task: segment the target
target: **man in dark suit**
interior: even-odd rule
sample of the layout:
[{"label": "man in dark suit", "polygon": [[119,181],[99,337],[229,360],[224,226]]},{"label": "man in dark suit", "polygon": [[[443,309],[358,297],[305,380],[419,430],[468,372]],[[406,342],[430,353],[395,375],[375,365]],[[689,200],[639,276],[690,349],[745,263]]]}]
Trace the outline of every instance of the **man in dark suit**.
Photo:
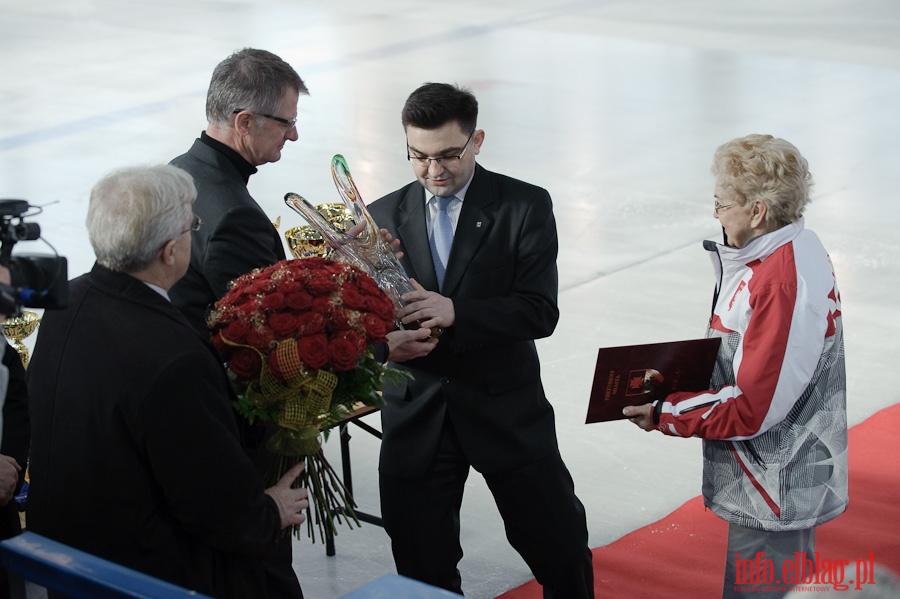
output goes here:
[{"label": "man in dark suit", "polygon": [[172,164],[187,171],[194,179],[198,192],[194,210],[204,223],[204,228],[193,233],[191,260],[187,275],[171,289],[172,300],[198,331],[207,336],[206,312],[225,292],[230,281],[256,268],[268,266],[286,257],[282,243],[271,221],[248,192],[247,183],[260,165],[278,161],[285,142],[297,140],[296,117],[299,94],[309,94],[306,86],[291,66],[277,56],[267,51],[247,48],[233,54],[215,68],[208,91],[206,109],[208,126],[187,153],[172,160]]},{"label": "man in dark suit", "polygon": [[416,181],[374,202],[368,209],[379,225],[401,240],[402,264],[418,288],[404,296],[403,322],[444,329],[435,348],[426,356],[396,366],[411,371],[415,378],[385,392],[380,478],[382,512],[399,573],[461,594],[459,517],[464,485],[471,465],[484,476],[504,521],[509,542],[523,557],[550,598],[593,597],[593,575],[584,510],[558,450],[553,411],[544,394],[534,339],[550,336],[557,324],[557,236],[550,198],[546,190],[484,169],[475,163],[486,134],[476,128],[477,101],[469,91],[451,85],[428,83],[410,94],[401,115]]},{"label": "man in dark suit", "polygon": [[[206,315],[210,306],[223,296],[232,280],[254,269],[271,265],[286,257],[278,231],[247,189],[249,178],[260,165],[279,160],[285,142],[297,140],[296,117],[299,94],[309,94],[304,82],[290,65],[274,54],[263,50],[247,48],[234,53],[215,68],[208,91],[206,107],[208,126],[186,154],[173,159],[170,163],[192,174],[199,193],[193,209],[205,225],[193,234],[190,263],[187,274],[171,289],[171,299],[196,330],[208,338]],[[303,595],[292,565],[291,537],[285,534],[275,558],[268,564],[270,593],[277,598],[300,599]],[[248,435],[248,452],[262,473],[268,473],[275,457],[265,450],[260,434]]]},{"label": "man in dark suit", "polygon": [[308,506],[305,490],[289,488],[303,468],[299,464],[269,490],[241,447],[229,381],[210,343],[198,335],[168,299],[167,290],[185,273],[189,261],[192,231],[202,224],[191,211],[196,192],[189,175],[170,165],[124,169],[108,176],[93,187],[86,226],[98,261],[90,272],[70,282],[68,308],[46,312],[27,373],[32,431],[28,525],[33,531],[92,554],[215,597],[269,597],[263,574],[263,560],[270,558],[284,527],[303,522],[302,510]]}]

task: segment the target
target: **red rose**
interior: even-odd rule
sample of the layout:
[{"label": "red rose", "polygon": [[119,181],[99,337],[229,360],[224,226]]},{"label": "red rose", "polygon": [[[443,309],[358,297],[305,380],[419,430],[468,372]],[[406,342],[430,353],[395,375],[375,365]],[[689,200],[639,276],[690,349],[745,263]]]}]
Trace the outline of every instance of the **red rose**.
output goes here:
[{"label": "red rose", "polygon": [[394,306],[390,299],[388,299],[386,295],[381,295],[380,297],[372,296],[367,296],[366,301],[368,310],[380,318],[387,321],[394,321]]},{"label": "red rose", "polygon": [[342,331],[354,328],[355,323],[358,322],[359,312],[343,309],[344,308],[335,307],[330,311],[328,325],[331,330]]},{"label": "red rose", "polygon": [[313,297],[304,291],[300,290],[294,292],[286,293],[285,298],[285,303],[287,307],[293,310],[298,311],[308,310],[311,306],[313,301]]},{"label": "red rose", "polygon": [[388,330],[388,324],[373,313],[365,313],[361,315],[360,319],[365,329],[367,337],[370,342],[379,342],[383,341]]},{"label": "red rose", "polygon": [[322,314],[329,314],[332,309],[332,302],[331,298],[327,296],[321,297],[314,297],[311,306],[311,310],[317,313]]},{"label": "red rose", "polygon": [[337,337],[328,346],[328,350],[331,361],[335,371],[340,372],[350,371],[355,369],[360,352],[358,351],[355,343],[350,339],[343,337]]},{"label": "red rose", "polygon": [[212,337],[211,341],[216,351],[223,361],[227,362],[233,354],[236,348],[225,343],[222,339],[221,334],[217,334]]},{"label": "red rose", "polygon": [[357,279],[356,283],[361,293],[365,295],[378,296],[380,297],[384,292],[379,288],[377,284],[371,276],[362,273]]},{"label": "red rose", "polygon": [[310,368],[317,369],[323,367],[328,363],[329,355],[329,346],[327,336],[323,334],[308,335],[298,340],[298,354],[301,360]]},{"label": "red rose", "polygon": [[250,345],[265,352],[271,347],[275,340],[272,330],[267,327],[262,327],[258,328],[252,328],[247,335],[247,345]]},{"label": "red rose", "polygon": [[252,329],[246,321],[239,319],[233,321],[221,331],[221,335],[233,343],[245,344],[248,336]]},{"label": "red rose", "polygon": [[290,270],[291,276],[291,280],[295,281],[301,284],[301,286],[305,286],[305,282],[309,277],[310,271],[298,263],[305,262],[305,259],[301,260],[294,260],[292,263],[292,267]]},{"label": "red rose", "polygon": [[317,256],[313,256],[292,262],[305,270],[315,270],[321,268],[328,262],[326,259]]},{"label": "red rose", "polygon": [[226,293],[217,303],[216,306],[229,306],[234,305],[240,300],[243,295],[243,290],[236,287],[234,287]]},{"label": "red rose", "polygon": [[298,320],[296,315],[286,312],[280,312],[270,316],[268,323],[277,339],[284,339],[292,336],[297,331],[298,325]]},{"label": "red rose", "polygon": [[228,289],[229,293],[243,293],[245,288],[251,281],[248,275],[242,275],[228,283]]},{"label": "red rose", "polygon": [[285,299],[284,294],[277,291],[274,291],[264,296],[261,301],[262,308],[267,311],[275,311],[281,309],[285,304]]},{"label": "red rose", "polygon": [[297,329],[301,335],[309,335],[321,333],[325,330],[326,320],[322,314],[315,312],[306,312],[297,316]]},{"label": "red rose", "polygon": [[349,266],[345,263],[337,261],[330,261],[323,264],[322,269],[326,272],[335,275],[342,275],[348,270]]},{"label": "red rose", "polygon": [[265,293],[269,286],[269,280],[257,280],[244,287],[244,293],[250,296]]},{"label": "red rose", "polygon": [[249,348],[237,348],[228,362],[228,366],[238,379],[243,380],[255,380],[259,375],[261,371],[261,358],[257,352]]},{"label": "red rose", "polygon": [[287,280],[280,283],[276,288],[287,297],[289,294],[301,291],[303,290],[303,286],[298,281],[292,280]]},{"label": "red rose", "polygon": [[366,338],[364,334],[356,331],[351,330],[349,331],[343,331],[335,335],[332,340],[337,339],[345,339],[353,343],[356,349],[358,354],[362,354],[366,350],[367,346]]},{"label": "red rose", "polygon": [[348,282],[341,287],[339,294],[342,302],[346,308],[354,310],[365,310],[367,306],[366,299],[360,292],[359,288],[355,285]]},{"label": "red rose", "polygon": [[314,296],[326,296],[332,293],[337,287],[336,281],[334,279],[330,274],[320,273],[314,273],[307,283],[307,291]]},{"label": "red rose", "polygon": [[237,311],[240,313],[249,315],[257,312],[259,308],[258,301],[256,298],[251,298],[246,301],[237,307]]}]

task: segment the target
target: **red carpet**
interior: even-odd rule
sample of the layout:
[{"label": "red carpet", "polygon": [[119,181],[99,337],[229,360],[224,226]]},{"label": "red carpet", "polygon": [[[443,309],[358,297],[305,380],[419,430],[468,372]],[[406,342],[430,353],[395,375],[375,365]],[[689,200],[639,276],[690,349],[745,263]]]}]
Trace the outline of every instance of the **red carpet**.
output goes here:
[{"label": "red carpet", "polygon": [[[721,595],[727,524],[704,507],[701,497],[689,501],[664,519],[631,533],[609,545],[594,549],[595,589],[598,599],[718,599]],[[847,512],[817,529],[817,550],[822,559],[844,559],[849,561],[845,581],[855,576],[857,564],[868,561],[870,553],[874,554],[874,561],[900,573],[900,414],[900,403],[882,411],[849,430],[849,482],[850,502]],[[542,599],[541,589],[534,580],[500,595],[498,599]]]}]

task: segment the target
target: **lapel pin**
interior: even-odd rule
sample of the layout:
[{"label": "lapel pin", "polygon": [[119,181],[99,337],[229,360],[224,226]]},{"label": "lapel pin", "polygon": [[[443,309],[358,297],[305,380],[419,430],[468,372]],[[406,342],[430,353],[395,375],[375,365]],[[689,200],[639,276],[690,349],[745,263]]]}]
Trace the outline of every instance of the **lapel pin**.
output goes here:
[{"label": "lapel pin", "polygon": [[476,224],[476,228],[480,228],[482,225],[482,221],[477,221]]}]

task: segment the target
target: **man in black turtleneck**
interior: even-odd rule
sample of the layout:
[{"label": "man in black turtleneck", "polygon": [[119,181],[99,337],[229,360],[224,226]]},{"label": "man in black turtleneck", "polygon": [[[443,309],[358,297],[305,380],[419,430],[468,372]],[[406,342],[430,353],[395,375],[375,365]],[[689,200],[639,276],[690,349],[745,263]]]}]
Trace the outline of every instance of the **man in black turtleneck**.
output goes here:
[{"label": "man in black turtleneck", "polygon": [[206,311],[226,292],[229,281],[256,268],[268,266],[286,257],[282,243],[270,220],[246,189],[248,181],[259,165],[279,161],[284,143],[297,140],[296,117],[299,94],[309,94],[305,84],[289,64],[270,52],[248,48],[235,53],[218,65],[213,73],[207,97],[206,112],[209,125],[187,153],[174,159],[170,163],[187,171],[194,179],[198,192],[194,210],[204,223],[200,230],[193,233],[190,267],[185,277],[171,289],[170,296],[192,325],[205,337],[210,336],[206,324]]},{"label": "man in black turtleneck", "polygon": [[[247,182],[261,164],[279,161],[284,143],[297,140],[296,119],[299,94],[309,94],[306,86],[293,68],[279,57],[267,51],[247,48],[234,53],[215,68],[208,91],[206,109],[208,127],[187,153],[174,159],[170,163],[192,174],[198,193],[193,212],[202,220],[202,226],[193,231],[190,264],[186,275],[169,290],[170,298],[204,339],[210,338],[206,323],[206,311],[226,292],[230,281],[256,268],[268,266],[286,257],[282,243],[271,221],[248,192]],[[257,595],[269,599],[298,599],[304,596],[292,566],[291,535],[283,535],[277,559],[267,563],[267,586]],[[245,448],[264,475],[273,457],[260,446]]]}]

